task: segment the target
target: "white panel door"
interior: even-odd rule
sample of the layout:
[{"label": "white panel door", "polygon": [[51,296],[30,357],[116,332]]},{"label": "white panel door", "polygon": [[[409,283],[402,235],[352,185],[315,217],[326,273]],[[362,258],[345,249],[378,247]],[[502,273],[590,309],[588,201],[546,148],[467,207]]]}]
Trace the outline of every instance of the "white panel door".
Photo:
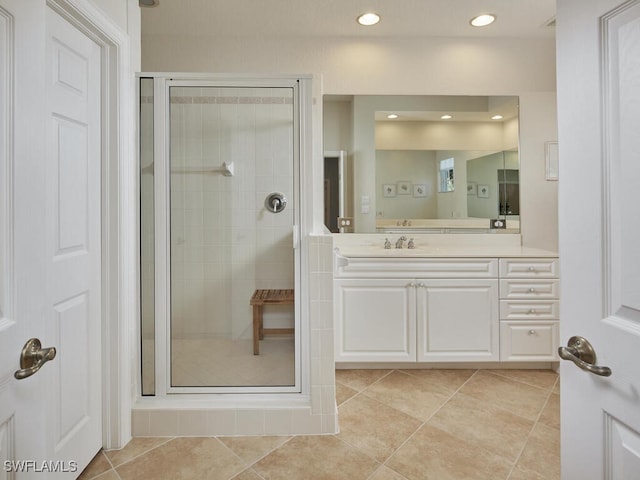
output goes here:
[{"label": "white panel door", "polygon": [[51,9],[47,9],[46,67],[47,91],[47,258],[49,262],[47,273],[48,298],[45,330],[58,349],[59,358],[52,364],[50,410],[53,421],[50,437],[54,458],[74,458],[82,462],[90,460],[101,446],[101,286],[101,205],[100,170],[101,166],[100,89],[100,47]]},{"label": "white panel door", "polygon": [[557,43],[560,174],[560,256],[562,276],[561,331],[560,343],[565,344],[574,334],[586,338],[595,348],[595,365],[610,367],[611,375],[607,377],[583,371],[569,361],[561,362],[562,478],[568,480],[581,478],[627,480],[640,478],[640,282],[640,132],[640,2],[613,0],[559,0],[557,16]]},{"label": "white panel door", "polygon": [[[101,146],[100,84],[101,50],[96,44],[47,7],[45,1],[0,0],[0,66],[1,136],[4,141],[0,158],[2,190],[9,192],[0,204],[0,235],[2,246],[0,341],[0,454],[4,474],[18,478],[48,478],[54,471],[57,478],[75,478],[101,446],[101,331],[101,221],[100,186]],[[44,347],[56,347],[57,355],[32,376],[18,380],[14,378],[23,344],[31,337],[39,337]]]}]

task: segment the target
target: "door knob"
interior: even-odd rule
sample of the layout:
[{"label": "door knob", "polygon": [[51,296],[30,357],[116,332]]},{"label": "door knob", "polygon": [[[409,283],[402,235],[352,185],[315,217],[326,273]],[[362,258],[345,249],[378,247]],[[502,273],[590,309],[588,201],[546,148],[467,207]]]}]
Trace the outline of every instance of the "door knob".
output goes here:
[{"label": "door knob", "polygon": [[51,347],[43,348],[39,339],[35,338],[32,338],[27,341],[22,350],[20,358],[20,367],[22,368],[14,373],[14,377],[19,380],[26,378],[34,374],[47,362],[54,359],[56,355],[56,351],[55,347]]},{"label": "door knob", "polygon": [[610,376],[612,372],[610,368],[605,366],[599,366],[595,365],[596,361],[596,356],[595,351],[590,343],[585,338],[578,336],[574,336],[570,338],[566,347],[559,347],[558,352],[559,356],[565,360],[570,360],[580,368],[594,374],[601,376]]}]

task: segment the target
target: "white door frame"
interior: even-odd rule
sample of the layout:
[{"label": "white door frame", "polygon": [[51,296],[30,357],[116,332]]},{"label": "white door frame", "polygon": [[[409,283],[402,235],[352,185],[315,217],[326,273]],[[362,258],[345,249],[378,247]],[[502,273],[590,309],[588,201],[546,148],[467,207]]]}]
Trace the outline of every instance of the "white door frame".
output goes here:
[{"label": "white door frame", "polygon": [[135,112],[133,106],[134,77],[130,67],[130,38],[102,12],[86,0],[48,0],[46,4],[99,45],[101,50],[102,114],[102,156],[101,160],[102,204],[102,326],[103,448],[121,448],[131,439],[131,410],[133,398],[133,365],[132,353],[136,350],[131,340],[137,336],[139,259],[136,247],[138,200],[136,183],[137,167],[135,160]]}]

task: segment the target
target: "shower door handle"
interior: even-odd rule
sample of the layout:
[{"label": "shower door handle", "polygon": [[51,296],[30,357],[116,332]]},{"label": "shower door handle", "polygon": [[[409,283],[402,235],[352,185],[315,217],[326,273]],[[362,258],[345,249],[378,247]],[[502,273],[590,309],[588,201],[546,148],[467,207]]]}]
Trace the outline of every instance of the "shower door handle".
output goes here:
[{"label": "shower door handle", "polygon": [[265,200],[265,206],[270,212],[275,213],[279,213],[281,212],[286,208],[287,200],[284,194],[277,192],[275,192],[268,195]]}]

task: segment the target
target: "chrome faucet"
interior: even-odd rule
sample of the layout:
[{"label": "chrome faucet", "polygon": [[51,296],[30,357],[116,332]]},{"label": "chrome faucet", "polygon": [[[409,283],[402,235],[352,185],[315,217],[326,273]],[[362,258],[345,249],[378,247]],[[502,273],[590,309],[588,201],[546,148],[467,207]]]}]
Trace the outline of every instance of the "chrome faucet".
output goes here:
[{"label": "chrome faucet", "polygon": [[408,239],[404,236],[402,236],[396,241],[395,246],[395,248],[399,249],[403,248],[403,242],[407,240]]}]

